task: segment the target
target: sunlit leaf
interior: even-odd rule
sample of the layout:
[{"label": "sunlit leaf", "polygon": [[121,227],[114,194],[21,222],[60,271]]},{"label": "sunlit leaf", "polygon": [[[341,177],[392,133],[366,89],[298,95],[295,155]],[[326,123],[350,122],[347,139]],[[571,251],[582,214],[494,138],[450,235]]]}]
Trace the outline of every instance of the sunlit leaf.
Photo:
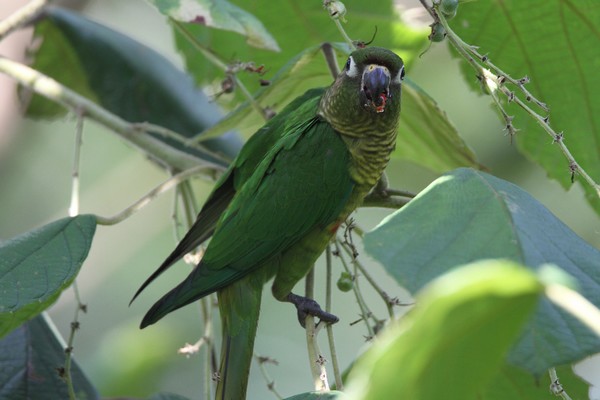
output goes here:
[{"label": "sunlit leaf", "polygon": [[[257,65],[264,65],[266,72],[264,76],[243,72],[238,74],[253,92],[259,88],[259,80],[263,78],[268,80],[294,57],[306,49],[311,48],[325,42],[339,42],[343,39],[324,7],[322,1],[283,1],[255,0],[251,2],[240,0],[234,0],[229,2],[236,4],[254,15],[267,26],[280,45],[281,52],[275,53],[249,47],[239,35],[223,31],[211,30],[197,24],[186,24],[186,28],[196,39],[216,53],[226,62],[253,62]],[[374,37],[373,45],[392,49],[398,53],[408,65],[409,71],[412,62],[427,44],[427,29],[409,26],[402,22],[395,10],[392,0],[380,0],[373,2],[366,2],[362,0],[344,0],[347,11],[347,22],[342,26],[353,40],[369,41]],[[199,84],[211,83],[216,79],[220,80],[224,78],[223,72],[210,63],[188,40],[175,30],[176,45],[184,56],[188,71],[193,74]]]},{"label": "sunlit leaf", "polygon": [[158,8],[160,12],[169,16],[179,21],[235,32],[245,36],[249,45],[270,50],[276,51],[280,50],[276,41],[269,33],[264,26],[256,17],[239,7],[225,0],[147,0],[152,4]]},{"label": "sunlit leaf", "polygon": [[519,265],[505,261],[485,261],[456,269],[435,280],[416,296],[416,305],[405,317],[388,328],[353,368],[348,379],[347,391],[351,399],[394,399],[401,393],[403,398],[414,400],[462,400],[479,399],[478,394],[498,372],[503,363],[506,352],[518,337],[524,323],[533,311],[543,288],[534,275]]}]

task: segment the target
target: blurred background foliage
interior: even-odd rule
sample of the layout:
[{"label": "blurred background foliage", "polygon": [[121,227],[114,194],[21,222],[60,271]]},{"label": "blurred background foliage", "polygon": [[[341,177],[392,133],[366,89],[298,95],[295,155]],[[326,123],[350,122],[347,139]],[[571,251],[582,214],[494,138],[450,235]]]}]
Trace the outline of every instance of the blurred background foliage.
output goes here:
[{"label": "blurred background foliage", "polygon": [[[185,266],[163,277],[134,305],[127,307],[133,291],[173,247],[174,239],[171,217],[174,200],[168,194],[160,197],[141,212],[114,227],[99,227],[90,254],[78,278],[80,293],[90,312],[81,318],[82,327],[75,340],[75,358],[104,396],[145,396],[158,391],[169,391],[195,398],[201,387],[202,363],[176,355],[177,348],[187,342],[194,343],[203,333],[195,306],[188,307],[166,318],[165,322],[142,331],[137,328],[142,315],[152,301],[188,274]],[[541,202],[574,231],[596,248],[600,247],[600,219],[585,200],[581,184],[577,183],[566,192],[539,167],[522,156],[504,133],[503,124],[490,106],[490,99],[469,88],[477,82],[475,76],[466,83],[445,42],[433,45],[420,57],[410,59],[409,78],[437,101],[480,162],[494,175],[517,184]],[[4,240],[67,214],[70,191],[75,119],[68,115],[55,122],[20,120],[0,143],[0,239]],[[167,177],[163,171],[147,161],[144,156],[95,123],[85,122],[81,165],[82,211],[107,216],[115,214]],[[285,52],[278,54],[246,47],[244,38],[233,33],[204,30],[204,39],[226,59],[251,60],[268,66],[264,78],[269,79],[292,56],[322,41],[342,41],[318,0],[306,13],[300,13],[295,2],[286,2],[282,12],[274,15],[267,0],[252,2],[244,8],[260,18]],[[101,0],[74,3],[84,15],[126,34],[156,50],[182,69],[188,67],[197,83],[210,84],[214,94],[219,91],[220,72],[210,66],[180,55],[191,51],[172,30],[163,16],[143,1]],[[295,315],[288,306],[265,296],[256,347],[257,353],[278,359],[279,366],[267,366],[278,388],[285,388],[287,396],[307,390],[311,384],[306,358],[304,334],[297,326]],[[426,46],[427,20],[418,1],[395,2],[406,23],[421,34],[409,36],[399,25],[379,23],[397,17],[366,2],[353,8],[348,1],[348,32],[351,37],[369,40],[376,25],[380,27],[375,40],[390,40],[402,56],[402,47]],[[391,186],[417,192],[437,177],[437,173],[404,160],[393,159],[388,169]],[[345,325],[336,338],[342,366],[347,366],[357,355],[364,340],[364,329]],[[64,336],[68,334],[74,307],[72,291],[66,291],[49,313]],[[364,260],[387,292],[407,300],[409,295],[393,283],[379,265],[364,256]],[[342,321],[358,320],[357,309],[338,305],[354,302],[349,293],[335,293],[334,306]],[[362,209],[357,214],[357,222],[367,230],[377,224],[389,211],[377,209]],[[542,138],[537,146],[547,148],[553,163],[564,166],[564,181],[570,176],[564,159],[548,137],[536,132]],[[255,367],[250,381],[249,398],[268,397],[266,384]],[[211,188],[210,183],[195,178],[193,186],[201,202]],[[352,14],[371,16],[372,23],[359,26],[352,24]],[[257,76],[241,75],[251,91],[260,90]],[[227,110],[238,94],[219,96],[219,104]],[[383,304],[373,300],[374,311],[385,312]],[[229,48],[244,49],[232,53]]]}]

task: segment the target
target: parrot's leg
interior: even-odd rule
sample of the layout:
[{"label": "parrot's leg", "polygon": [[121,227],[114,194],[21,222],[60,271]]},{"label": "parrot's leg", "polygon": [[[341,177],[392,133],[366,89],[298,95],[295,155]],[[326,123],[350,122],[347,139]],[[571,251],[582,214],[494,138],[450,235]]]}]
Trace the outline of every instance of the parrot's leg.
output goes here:
[{"label": "parrot's leg", "polygon": [[310,315],[317,317],[324,322],[331,323],[335,323],[339,321],[338,317],[323,310],[315,300],[291,293],[289,293],[285,300],[295,305],[297,309],[298,320],[302,327],[305,327],[305,321],[307,316]]}]

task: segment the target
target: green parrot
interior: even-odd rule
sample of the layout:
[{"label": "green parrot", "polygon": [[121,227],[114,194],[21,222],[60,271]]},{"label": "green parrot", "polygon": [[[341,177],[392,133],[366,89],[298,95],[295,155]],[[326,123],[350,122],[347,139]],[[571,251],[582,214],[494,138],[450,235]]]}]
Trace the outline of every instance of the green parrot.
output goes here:
[{"label": "green parrot", "polygon": [[308,313],[326,322],[337,322],[337,317],[322,310],[315,301],[292,293],[294,285],[304,277],[324,250],[337,229],[359,205],[380,179],[394,148],[400,111],[401,83],[404,77],[404,64],[397,55],[384,48],[368,47],[352,51],[341,73],[328,88],[312,89],[293,101],[251,137],[210,194],[191,229],[158,269],[143,283],[133,299],[150,283],[174,263],[212,236],[201,261],[185,280],[161,298],[148,312],[141,323],[141,328],[153,324],[169,313],[212,293],[217,292],[222,328],[221,362],[217,387],[217,399],[244,399],[253,351],[263,285],[273,277],[272,292],[277,300],[294,303],[302,325]]}]

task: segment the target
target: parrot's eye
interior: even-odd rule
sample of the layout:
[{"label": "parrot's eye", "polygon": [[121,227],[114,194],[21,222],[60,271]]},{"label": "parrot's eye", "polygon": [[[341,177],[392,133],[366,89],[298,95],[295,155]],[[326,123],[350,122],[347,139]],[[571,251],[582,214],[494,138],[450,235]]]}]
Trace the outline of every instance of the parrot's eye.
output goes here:
[{"label": "parrot's eye", "polygon": [[352,77],[357,77],[358,75],[358,69],[355,62],[351,56],[350,56],[347,61],[345,67],[345,69],[347,76]]},{"label": "parrot's eye", "polygon": [[394,79],[394,82],[397,83],[401,83],[405,76],[405,71],[404,66],[402,66],[399,71],[396,75]]}]

